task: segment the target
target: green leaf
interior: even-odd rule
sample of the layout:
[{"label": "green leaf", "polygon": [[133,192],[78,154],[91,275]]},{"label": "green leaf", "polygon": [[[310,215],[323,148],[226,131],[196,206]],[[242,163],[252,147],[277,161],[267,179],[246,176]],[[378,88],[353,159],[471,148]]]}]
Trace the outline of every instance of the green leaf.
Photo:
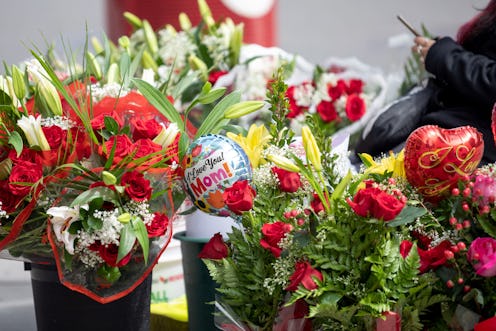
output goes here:
[{"label": "green leaf", "polygon": [[9,133],[9,138],[8,142],[13,146],[18,156],[20,155],[23,149],[23,141],[21,136],[17,131],[13,131]]},{"label": "green leaf", "polygon": [[418,218],[424,215],[427,211],[423,208],[412,206],[405,206],[398,216],[393,220],[386,223],[388,227],[394,227],[402,225],[408,224],[415,221]]},{"label": "green leaf", "polygon": [[72,201],[70,207],[79,206],[90,203],[93,199],[101,198],[106,201],[112,202],[118,205],[118,201],[115,192],[107,187],[96,187],[83,192]]},{"label": "green leaf", "polygon": [[181,132],[185,132],[185,126],[184,122],[179,114],[172,104],[161,92],[151,85],[142,79],[134,78],[132,81],[138,89],[153,106],[158,110],[170,121],[177,124]]},{"label": "green leaf", "polygon": [[346,175],[340,182],[336,187],[334,191],[331,196],[331,201],[335,201],[343,196],[343,193],[349,182],[351,181],[352,177],[352,173],[349,171]]},{"label": "green leaf", "polygon": [[117,261],[118,262],[128,254],[132,249],[136,241],[136,234],[133,227],[130,223],[126,223],[122,229],[120,235],[120,239],[118,252]]},{"label": "green leaf", "polygon": [[496,238],[496,225],[492,219],[485,217],[480,217],[478,220],[479,223],[485,232],[489,235],[494,238]]},{"label": "green leaf", "polygon": [[116,120],[113,118],[109,116],[105,116],[104,118],[104,122],[106,130],[107,130],[114,135],[118,134],[119,128],[119,126]]},{"label": "green leaf", "polygon": [[146,265],[148,261],[149,249],[149,242],[148,233],[145,225],[141,219],[141,218],[136,217],[131,220],[131,221],[136,237],[142,248],[145,264]]}]

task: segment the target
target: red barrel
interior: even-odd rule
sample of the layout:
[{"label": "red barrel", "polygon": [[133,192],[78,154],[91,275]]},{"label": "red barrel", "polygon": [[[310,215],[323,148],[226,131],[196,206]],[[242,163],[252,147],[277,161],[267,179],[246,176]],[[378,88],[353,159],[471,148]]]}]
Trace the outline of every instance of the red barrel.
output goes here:
[{"label": "red barrel", "polygon": [[[110,39],[115,40],[123,35],[130,35],[131,27],[123,17],[123,12],[128,11],[142,19],[147,19],[155,30],[169,24],[179,29],[178,15],[183,12],[188,15],[193,25],[199,24],[201,18],[196,0],[107,0],[107,33]],[[276,0],[207,0],[215,21],[220,21],[229,16],[236,23],[244,22],[244,42],[257,44],[268,47],[276,45]]]}]

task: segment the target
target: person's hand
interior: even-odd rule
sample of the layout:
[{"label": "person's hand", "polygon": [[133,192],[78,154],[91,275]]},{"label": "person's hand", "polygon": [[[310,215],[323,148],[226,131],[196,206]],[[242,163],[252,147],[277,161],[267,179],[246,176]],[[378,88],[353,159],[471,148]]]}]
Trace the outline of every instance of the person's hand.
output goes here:
[{"label": "person's hand", "polygon": [[427,54],[430,48],[435,42],[435,40],[425,37],[420,36],[414,38],[414,44],[412,47],[412,52],[417,53],[420,57],[421,60],[424,61]]}]

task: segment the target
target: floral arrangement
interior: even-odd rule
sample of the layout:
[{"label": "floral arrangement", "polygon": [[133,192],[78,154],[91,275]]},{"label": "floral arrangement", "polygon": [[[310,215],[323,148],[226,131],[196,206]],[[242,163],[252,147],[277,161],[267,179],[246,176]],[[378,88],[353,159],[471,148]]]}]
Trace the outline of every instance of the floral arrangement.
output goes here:
[{"label": "floral arrangement", "polygon": [[354,134],[360,131],[364,126],[366,121],[383,105],[386,91],[386,83],[381,75],[373,72],[372,68],[368,68],[362,64],[355,61],[330,61],[325,67],[319,66],[315,67],[311,80],[305,80],[297,84],[288,84],[287,94],[290,110],[287,116],[291,121],[292,128],[297,132],[304,123],[307,115],[315,117],[315,123],[319,124],[328,135],[332,135],[339,131],[345,131],[349,134]]},{"label": "floral arrangement", "polygon": [[[2,191],[0,195],[0,247],[3,257],[19,259],[35,263],[56,264],[61,282],[68,287],[103,303],[118,299],[133,290],[151,271],[172,237],[172,219],[185,196],[182,186],[182,161],[191,140],[201,135],[217,133],[232,119],[262,107],[262,102],[241,101],[238,91],[225,95],[226,88],[212,88],[212,83],[206,82],[189,101],[190,106],[182,114],[173,106],[174,98],[147,80],[147,72],[138,70],[138,62],[127,54],[100,64],[91,53],[86,53],[86,66],[51,62],[51,58],[32,52],[33,60],[18,67],[14,65],[2,79],[0,94],[2,98],[0,155]],[[195,105],[211,105],[212,110],[199,126],[193,126],[186,115]],[[192,83],[185,77],[186,82],[174,81],[183,85]]]},{"label": "floral arrangement", "polygon": [[225,190],[224,199],[242,225],[241,229],[233,228],[226,242],[218,233],[208,242],[200,255],[218,286],[217,307],[221,307],[216,323],[227,330],[425,330],[467,329],[493,322],[494,308],[492,294],[494,235],[492,222],[494,166],[483,167],[469,175],[460,177],[435,201],[422,195],[408,177],[404,152],[375,160],[363,154],[364,167],[357,172],[339,173],[339,161],[332,151],[330,140],[315,122],[315,117],[307,117],[300,142],[294,138],[294,132],[282,129],[291,103],[285,98],[287,86],[278,75],[267,96],[272,106],[273,118],[269,127],[259,126],[236,138],[252,161],[253,177],[251,182],[243,182]]},{"label": "floral arrangement", "polygon": [[99,64],[107,62],[109,58],[114,59],[117,64],[121,61],[130,61],[136,64],[133,69],[139,76],[146,72],[146,80],[153,85],[164,90],[170,95],[175,96],[176,107],[180,110],[188,106],[193,97],[197,94],[205,82],[215,83],[219,77],[225,74],[237,64],[243,37],[243,24],[237,25],[229,18],[219,21],[215,21],[206,0],[198,0],[198,7],[202,20],[198,25],[193,26],[186,13],[181,13],[178,17],[181,29],[177,31],[171,24],[167,24],[162,28],[154,31],[148,21],[140,18],[129,12],[124,13],[124,17],[131,26],[133,30],[130,36],[122,36],[116,45],[106,39],[104,45],[96,38],[92,38],[92,42],[95,53],[90,56]]}]

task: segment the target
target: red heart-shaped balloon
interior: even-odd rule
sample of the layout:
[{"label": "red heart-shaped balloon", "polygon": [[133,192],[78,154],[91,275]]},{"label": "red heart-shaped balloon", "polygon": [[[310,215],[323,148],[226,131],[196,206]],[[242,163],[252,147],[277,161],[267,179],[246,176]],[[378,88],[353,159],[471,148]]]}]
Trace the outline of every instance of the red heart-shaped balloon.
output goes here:
[{"label": "red heart-shaped balloon", "polygon": [[437,200],[457,185],[458,180],[473,173],[483,156],[484,144],[481,133],[473,127],[465,126],[452,129],[444,129],[434,125],[427,125],[417,129],[411,133],[406,142],[405,149],[405,171],[408,181],[427,199],[433,201]]}]

